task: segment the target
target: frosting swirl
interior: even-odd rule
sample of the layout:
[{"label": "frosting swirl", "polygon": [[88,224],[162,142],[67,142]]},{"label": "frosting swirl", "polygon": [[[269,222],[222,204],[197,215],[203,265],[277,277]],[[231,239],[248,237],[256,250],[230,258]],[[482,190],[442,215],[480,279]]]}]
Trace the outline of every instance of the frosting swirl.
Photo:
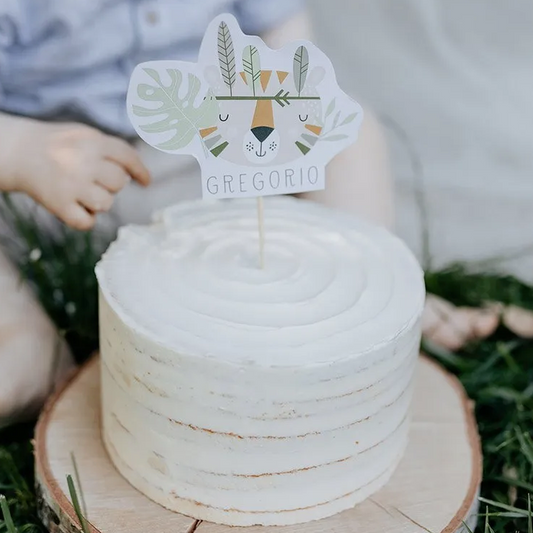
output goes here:
[{"label": "frosting swirl", "polygon": [[293,366],[328,363],[368,351],[391,340],[418,318],[424,298],[423,277],[417,262],[400,241],[385,231],[347,215],[332,212],[318,205],[286,197],[265,199],[265,269],[258,268],[258,235],[255,202],[248,200],[188,204],[171,208],[161,213],[151,227],[124,227],[96,270],[100,286],[109,303],[129,325],[160,343],[181,353],[204,357],[213,357],[238,364],[270,366]]}]

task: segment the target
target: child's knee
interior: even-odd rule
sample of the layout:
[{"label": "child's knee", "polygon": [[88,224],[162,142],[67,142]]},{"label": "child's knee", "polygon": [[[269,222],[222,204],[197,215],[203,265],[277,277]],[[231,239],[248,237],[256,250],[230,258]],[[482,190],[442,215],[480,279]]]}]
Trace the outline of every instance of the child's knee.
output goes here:
[{"label": "child's knee", "polygon": [[25,419],[36,414],[57,383],[74,365],[72,357],[66,344],[46,317],[34,318],[31,322],[19,321],[4,325],[0,330],[0,427],[21,419]]},{"label": "child's knee", "polygon": [[0,253],[0,426],[9,424],[16,420],[35,414],[56,383],[73,365],[73,360],[65,341],[60,336],[51,321],[37,301],[29,287],[20,281],[20,275],[10,262]]}]

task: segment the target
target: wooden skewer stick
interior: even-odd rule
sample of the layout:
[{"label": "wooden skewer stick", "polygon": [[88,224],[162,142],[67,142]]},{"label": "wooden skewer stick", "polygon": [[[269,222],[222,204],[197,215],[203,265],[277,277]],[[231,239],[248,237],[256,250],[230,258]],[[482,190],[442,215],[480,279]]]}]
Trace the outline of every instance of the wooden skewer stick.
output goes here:
[{"label": "wooden skewer stick", "polygon": [[259,196],[257,199],[258,230],[259,234],[259,260],[260,268],[263,269],[265,268],[265,263],[264,250],[265,246],[264,223],[264,208],[263,197]]}]

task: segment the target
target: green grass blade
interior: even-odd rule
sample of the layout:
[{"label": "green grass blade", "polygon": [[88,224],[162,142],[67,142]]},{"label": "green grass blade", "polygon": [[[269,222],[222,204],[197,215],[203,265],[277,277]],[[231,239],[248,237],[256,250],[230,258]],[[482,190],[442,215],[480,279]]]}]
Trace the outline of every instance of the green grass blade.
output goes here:
[{"label": "green grass blade", "polygon": [[73,479],[71,475],[67,475],[67,480],[69,491],[73,506],[79,521],[83,533],[89,533],[89,531],[86,520],[82,513],[75,485]]},{"label": "green grass blade", "polygon": [[519,428],[515,428],[516,435],[521,449],[524,456],[529,462],[533,467],[533,445],[529,436],[524,434]]},{"label": "green grass blade", "polygon": [[[504,518],[508,518],[515,519],[524,518],[524,514],[504,511],[499,512],[488,513],[489,518],[495,518],[499,519]],[[487,516],[486,514],[483,516]]]},{"label": "green grass blade", "polygon": [[8,533],[18,533],[13,521],[9,507],[6,499],[4,495],[0,495],[0,507],[2,510],[5,525]]},{"label": "green grass blade", "polygon": [[524,481],[511,478],[507,477],[494,477],[493,480],[502,482],[515,487],[523,489],[529,493],[533,493],[533,484]]},{"label": "green grass blade", "polygon": [[528,515],[527,520],[527,533],[533,533],[533,517],[531,514],[531,494],[527,494],[527,511]]},{"label": "green grass blade", "polygon": [[434,343],[427,339],[423,339],[421,347],[422,351],[429,353],[434,357],[444,364],[449,366],[455,369],[463,370],[467,364],[463,358],[456,354]]},{"label": "green grass blade", "polygon": [[0,449],[0,462],[2,466],[3,472],[8,478],[13,489],[21,493],[29,493],[30,490],[26,480],[21,474],[12,456],[7,449]]},{"label": "green grass blade", "polygon": [[515,343],[510,344],[501,342],[502,343],[498,343],[496,348],[504,360],[510,370],[515,373],[519,373],[523,371],[520,366],[516,361],[512,354],[512,351],[515,346]]},{"label": "green grass blade", "polygon": [[488,507],[486,508],[485,517],[485,522],[484,533],[494,533],[494,532],[491,526],[490,527],[489,518]]},{"label": "green grass blade", "polygon": [[462,521],[463,526],[466,530],[467,533],[474,533],[465,521]]},{"label": "green grass blade", "polygon": [[482,497],[480,496],[479,501],[488,505],[518,514],[522,517],[527,517],[529,513],[525,510],[509,505]]},{"label": "green grass blade", "polygon": [[81,479],[80,477],[76,459],[73,452],[71,452],[71,460],[73,467],[75,480],[77,489],[81,502],[82,509],[84,517],[88,519],[88,515],[87,508],[81,483]]}]

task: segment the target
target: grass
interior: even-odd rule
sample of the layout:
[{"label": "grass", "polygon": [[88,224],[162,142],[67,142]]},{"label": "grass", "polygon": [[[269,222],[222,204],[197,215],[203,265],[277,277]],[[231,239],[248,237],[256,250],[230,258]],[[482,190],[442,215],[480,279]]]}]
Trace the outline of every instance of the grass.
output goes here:
[{"label": "grass", "polygon": [[[528,510],[530,496],[533,492],[533,382],[533,341],[518,338],[502,327],[489,339],[469,346],[458,355],[432,346],[425,346],[426,350],[459,378],[476,405],[476,416],[481,437],[484,457],[484,478],[482,486],[482,507],[488,516],[488,524],[495,533],[528,531],[531,514]],[[430,273],[426,277],[427,290],[461,305],[478,305],[495,300],[514,304],[533,309],[533,289],[512,278],[485,274],[471,274],[459,266],[443,272]],[[484,525],[481,519],[478,529],[485,532]]]},{"label": "grass", "polygon": [[8,195],[4,194],[5,207],[0,214],[14,234],[21,235],[23,239],[17,240],[5,235],[0,235],[0,244],[19,266],[21,275],[33,288],[38,298],[59,329],[67,339],[78,359],[82,361],[98,347],[98,333],[96,322],[98,301],[93,267],[110,240],[97,232],[82,233],[71,230],[59,223],[54,226],[55,234],[37,230],[38,224],[31,215],[29,220],[21,216],[18,209]]},{"label": "grass", "polygon": [[[457,354],[425,345],[425,350],[452,372],[457,375],[476,404],[476,412],[484,455],[484,479],[482,487],[481,514],[477,531],[498,533],[533,532],[530,496],[533,492],[533,342],[518,338],[502,327],[488,340],[468,347]],[[93,267],[105,243],[93,234],[80,234],[62,230],[56,238],[45,237],[18,217],[13,207],[7,215],[14,228],[23,235],[26,245],[24,249],[15,251],[22,274],[32,285],[44,306],[64,333],[81,360],[95,348],[98,342],[96,281],[93,272]],[[0,491],[8,500],[1,504],[0,533],[33,533],[45,532],[36,515],[36,501],[33,489],[32,423],[0,431]],[[478,305],[490,300],[502,301],[533,309],[533,289],[512,278],[486,274],[470,273],[459,266],[445,271],[429,273],[426,278],[428,290],[458,304]],[[83,508],[83,494],[76,506]],[[5,511],[6,502],[9,506],[11,518]]]}]

